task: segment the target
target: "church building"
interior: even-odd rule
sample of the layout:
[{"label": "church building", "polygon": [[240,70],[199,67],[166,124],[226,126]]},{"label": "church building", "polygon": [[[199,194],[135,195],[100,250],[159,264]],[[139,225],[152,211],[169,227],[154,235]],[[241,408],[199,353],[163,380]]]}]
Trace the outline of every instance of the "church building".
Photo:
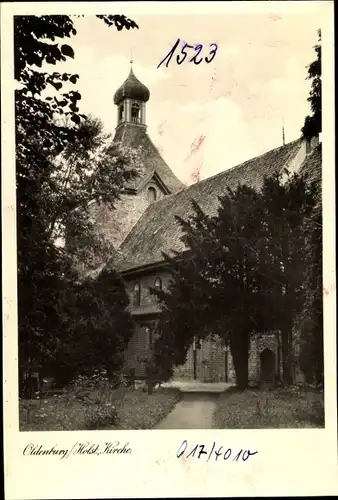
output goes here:
[{"label": "church building", "polygon": [[[113,244],[116,252],[104,267],[117,270],[123,278],[130,298],[130,309],[135,321],[135,331],[126,353],[126,368],[135,370],[136,379],[145,377],[146,363],[153,340],[154,325],[160,314],[160,309],[155,297],[149,291],[149,287],[166,288],[171,276],[167,271],[162,252],[170,255],[173,251],[182,251],[184,246],[181,240],[181,231],[175,220],[175,216],[186,218],[192,213],[191,201],[195,200],[208,215],[216,214],[218,206],[218,197],[226,193],[228,187],[236,188],[238,184],[244,184],[257,188],[261,187],[264,176],[287,169],[292,172],[306,171],[319,182],[321,178],[321,146],[317,139],[309,143],[298,139],[218,174],[187,187],[178,179],[164,160],[147,133],[147,107],[150,97],[149,89],[138,80],[131,69],[128,77],[114,95],[114,103],[117,109],[117,124],[114,140],[131,147],[142,147],[142,167],[140,175],[126,187],[114,210],[110,211],[103,204],[93,204],[92,212],[100,229]],[[186,364],[175,369],[175,377],[210,382],[235,382],[231,355],[221,342],[214,340],[205,340],[198,345],[194,343],[189,350]],[[281,371],[281,355],[279,334],[256,336],[251,342],[249,361],[249,378],[252,383],[273,377]]]}]

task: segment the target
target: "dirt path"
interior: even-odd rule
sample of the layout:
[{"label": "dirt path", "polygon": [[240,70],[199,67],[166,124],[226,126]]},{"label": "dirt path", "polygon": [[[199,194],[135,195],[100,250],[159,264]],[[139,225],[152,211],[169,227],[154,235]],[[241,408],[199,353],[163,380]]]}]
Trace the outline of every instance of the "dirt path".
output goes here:
[{"label": "dirt path", "polygon": [[217,401],[219,394],[216,393],[196,392],[183,393],[183,398],[169,414],[157,425],[156,429],[208,429],[212,428],[212,418],[217,405]]}]

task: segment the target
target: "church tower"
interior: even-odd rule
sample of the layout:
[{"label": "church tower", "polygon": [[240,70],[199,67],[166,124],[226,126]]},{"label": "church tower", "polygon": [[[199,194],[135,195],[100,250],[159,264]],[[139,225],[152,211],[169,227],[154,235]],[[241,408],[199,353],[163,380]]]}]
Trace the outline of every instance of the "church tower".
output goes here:
[{"label": "church tower", "polygon": [[135,180],[134,180],[125,187],[125,194],[134,195],[140,200],[145,198],[149,202],[156,201],[166,195],[176,193],[185,187],[183,183],[178,179],[166,163],[158,150],[151,140],[147,132],[146,115],[146,107],[150,97],[150,91],[135,75],[131,66],[128,77],[116,91],[114,95],[114,103],[117,108],[117,125],[115,131],[114,141],[131,148],[141,148],[141,153],[142,171]]},{"label": "church tower", "polygon": [[131,66],[130,72],[128,77],[115,93],[114,98],[114,103],[117,107],[118,113],[117,121],[118,127],[130,123],[138,125],[142,127],[146,127],[146,104],[150,97],[149,89],[137,79]]},{"label": "church tower", "polygon": [[125,186],[112,211],[105,204],[95,202],[91,207],[91,213],[96,222],[97,230],[112,243],[113,247],[118,250],[122,243],[150,205],[166,196],[177,192],[185,188],[184,184],[178,179],[164,160],[156,147],[151,140],[147,132],[146,117],[146,106],[150,97],[149,89],[137,79],[131,67],[128,77],[120,87],[115,92],[113,101],[117,109],[117,122],[115,132],[114,141],[124,146],[140,150],[140,170],[138,176],[129,182]]}]

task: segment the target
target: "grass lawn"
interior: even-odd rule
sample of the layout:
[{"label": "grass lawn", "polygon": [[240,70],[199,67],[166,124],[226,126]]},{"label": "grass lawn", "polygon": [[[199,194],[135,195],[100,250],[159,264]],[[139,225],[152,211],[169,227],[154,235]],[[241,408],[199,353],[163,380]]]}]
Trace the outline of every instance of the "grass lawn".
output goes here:
[{"label": "grass lawn", "polygon": [[119,390],[103,395],[93,391],[71,391],[37,400],[19,400],[20,431],[38,431],[116,429],[134,430],[141,429],[151,429],[171,411],[180,398],[180,393],[175,389],[158,388],[150,395],[141,389],[133,390]]},{"label": "grass lawn", "polygon": [[241,391],[236,389],[232,389],[220,395],[217,408],[214,415],[213,428],[228,429],[284,428],[309,428],[324,427],[324,396],[323,391],[312,389],[302,389],[294,388],[269,390],[263,391],[251,389]]}]

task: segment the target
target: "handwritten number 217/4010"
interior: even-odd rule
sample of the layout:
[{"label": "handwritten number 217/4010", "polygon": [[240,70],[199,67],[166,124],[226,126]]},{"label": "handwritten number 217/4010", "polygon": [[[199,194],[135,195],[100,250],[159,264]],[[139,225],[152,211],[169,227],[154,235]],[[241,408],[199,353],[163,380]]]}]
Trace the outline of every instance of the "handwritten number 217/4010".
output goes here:
[{"label": "handwritten number 217/4010", "polygon": [[[194,49],[196,53],[191,58],[188,62],[193,62],[197,65],[203,61],[203,57],[199,55],[203,49],[203,44],[198,44],[194,46],[184,43],[184,44],[181,50],[181,54],[177,54],[176,57],[177,64],[182,64],[186,59],[188,55],[187,49]],[[180,38],[176,42],[169,52],[162,61],[158,64],[157,69],[164,63],[167,68],[176,50],[180,43]],[[205,62],[210,63],[214,58],[216,54],[219,46],[215,43],[211,43],[209,52],[208,56],[204,57]]]}]

